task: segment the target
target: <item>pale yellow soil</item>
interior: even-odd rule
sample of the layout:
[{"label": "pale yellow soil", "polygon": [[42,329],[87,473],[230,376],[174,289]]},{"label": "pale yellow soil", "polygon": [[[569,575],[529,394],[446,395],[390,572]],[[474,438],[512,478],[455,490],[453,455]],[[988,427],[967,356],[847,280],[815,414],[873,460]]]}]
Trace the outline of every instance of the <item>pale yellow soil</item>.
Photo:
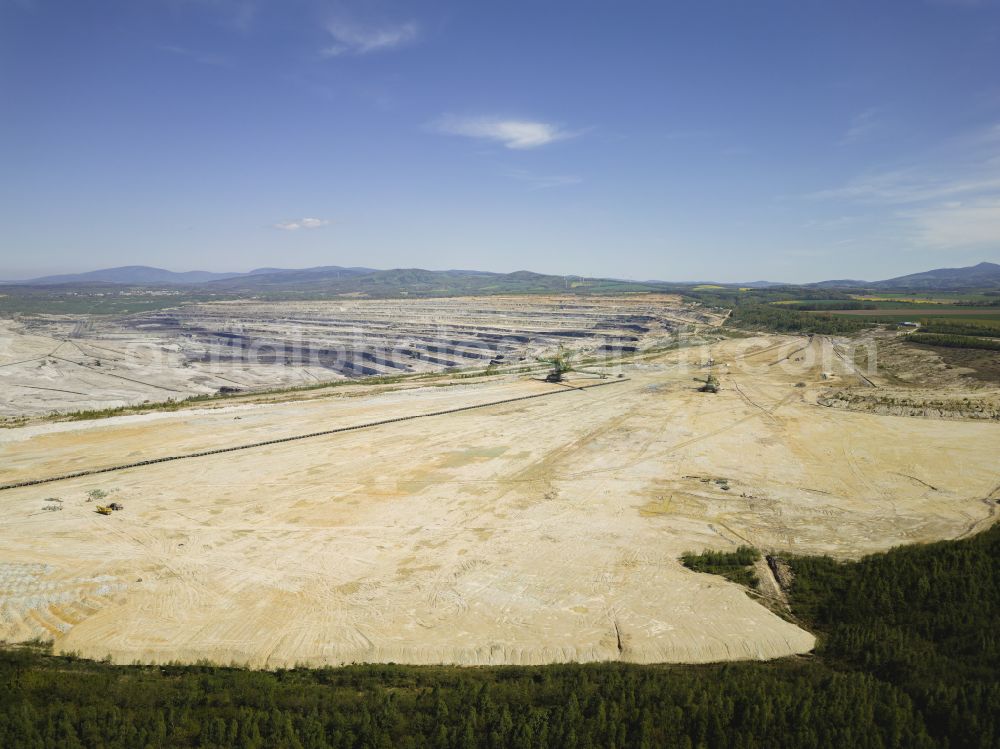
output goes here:
[{"label": "pale yellow soil", "polygon": [[[0,492],[0,639],[53,638],[57,649],[123,662],[207,659],[268,667],[361,661],[476,664],[618,659],[637,662],[693,662],[774,657],[811,650],[814,637],[771,613],[733,583],[685,570],[676,559],[684,550],[724,549],[747,543],[769,550],[854,556],[899,544],[961,536],[990,522],[995,505],[988,499],[999,483],[1000,424],[985,422],[929,420],[856,413],[815,405],[816,395],[829,387],[819,374],[835,366],[820,339],[774,338],[726,341],[625,366],[626,381],[594,389],[255,449]],[[508,378],[484,383],[232,408],[10,429],[0,434],[0,483],[300,433],[558,389],[558,385]],[[100,487],[125,508],[106,517],[96,513],[85,492]],[[710,357],[723,385],[718,396],[695,391]],[[60,511],[44,511],[49,497],[62,499]]]},{"label": "pale yellow soil", "polygon": [[[915,346],[906,342],[907,336],[890,330],[876,332],[861,339],[843,343],[837,348],[850,360],[850,353],[870,379],[855,383],[835,377],[830,382],[831,388],[818,396],[818,402],[825,406],[873,414],[928,418],[1000,421],[1000,390],[997,373],[1000,368],[1000,353],[995,352]],[[977,369],[949,364],[948,360],[974,364]]]}]

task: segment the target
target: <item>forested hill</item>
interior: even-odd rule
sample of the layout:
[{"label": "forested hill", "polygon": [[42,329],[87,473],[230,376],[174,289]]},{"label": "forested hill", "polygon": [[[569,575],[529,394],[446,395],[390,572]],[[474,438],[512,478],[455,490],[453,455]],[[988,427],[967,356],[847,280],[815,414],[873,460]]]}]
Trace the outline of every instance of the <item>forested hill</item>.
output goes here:
[{"label": "forested hill", "polygon": [[652,285],[628,281],[551,275],[522,271],[503,273],[457,270],[435,271],[416,268],[384,270],[367,270],[330,268],[253,274],[215,281],[201,287],[216,292],[251,294],[264,292],[293,293],[355,294],[366,297],[425,296],[432,297],[475,295],[582,292],[587,293],[602,293],[657,290]]},{"label": "forested hill", "polygon": [[362,666],[335,669],[258,672],[216,667],[120,667],[14,650],[0,652],[0,746],[13,748],[252,747],[324,748],[456,747],[461,749],[515,747],[597,747],[651,749],[655,747],[852,747],[994,747],[1000,744],[1000,580],[995,559],[1000,558],[1000,526],[971,539],[903,548],[847,564],[814,557],[790,559],[796,578],[790,595],[795,618],[821,635],[816,657],[698,667],[604,664],[490,668]]},{"label": "forested hill", "polygon": [[995,287],[1000,286],[1000,264],[983,262],[973,266],[957,268],[943,268],[897,277],[872,284],[885,289],[901,289],[908,290],[927,289],[942,290]]}]

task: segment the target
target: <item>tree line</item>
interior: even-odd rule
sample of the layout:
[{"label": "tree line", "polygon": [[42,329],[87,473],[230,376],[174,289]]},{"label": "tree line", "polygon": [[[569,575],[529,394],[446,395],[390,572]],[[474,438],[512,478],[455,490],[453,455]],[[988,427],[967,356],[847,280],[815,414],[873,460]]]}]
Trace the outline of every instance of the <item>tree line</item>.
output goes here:
[{"label": "tree line", "polygon": [[947,334],[980,337],[991,337],[1000,338],[1000,325],[991,320],[985,320],[981,322],[968,322],[958,323],[939,318],[920,319],[920,332],[925,333]]},{"label": "tree line", "polygon": [[875,321],[855,316],[837,316],[832,314],[802,311],[790,308],[786,305],[760,304],[745,304],[734,307],[727,324],[737,327],[786,333],[809,333],[833,335],[848,335],[873,327]]},{"label": "tree line", "polygon": [[908,334],[906,340],[913,343],[952,348],[995,350],[1000,351],[1000,341],[966,335],[956,335],[919,332]]}]

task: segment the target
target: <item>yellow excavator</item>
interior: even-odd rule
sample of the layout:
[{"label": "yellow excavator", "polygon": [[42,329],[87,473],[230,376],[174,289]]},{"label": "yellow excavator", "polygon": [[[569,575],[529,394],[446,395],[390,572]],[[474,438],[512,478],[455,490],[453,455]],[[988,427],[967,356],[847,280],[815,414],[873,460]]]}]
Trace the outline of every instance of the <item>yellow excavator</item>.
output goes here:
[{"label": "yellow excavator", "polygon": [[96,507],[96,512],[103,515],[110,515],[113,511],[117,511],[125,509],[120,503],[116,502],[111,502],[108,506],[100,505]]}]

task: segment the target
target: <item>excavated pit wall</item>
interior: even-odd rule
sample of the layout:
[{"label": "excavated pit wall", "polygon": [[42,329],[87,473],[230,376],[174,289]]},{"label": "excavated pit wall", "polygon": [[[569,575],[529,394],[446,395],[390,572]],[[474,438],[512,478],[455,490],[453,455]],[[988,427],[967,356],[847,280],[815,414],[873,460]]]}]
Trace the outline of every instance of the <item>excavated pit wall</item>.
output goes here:
[{"label": "excavated pit wall", "polygon": [[198,304],[116,318],[41,315],[0,322],[0,419],[124,406],[226,392],[292,387],[341,380],[438,372],[456,368],[545,366],[540,360],[563,347],[577,358],[613,359],[673,340],[677,330],[705,319],[708,312],[669,296],[644,297],[511,297],[416,300],[358,300],[307,302],[240,301]]}]

